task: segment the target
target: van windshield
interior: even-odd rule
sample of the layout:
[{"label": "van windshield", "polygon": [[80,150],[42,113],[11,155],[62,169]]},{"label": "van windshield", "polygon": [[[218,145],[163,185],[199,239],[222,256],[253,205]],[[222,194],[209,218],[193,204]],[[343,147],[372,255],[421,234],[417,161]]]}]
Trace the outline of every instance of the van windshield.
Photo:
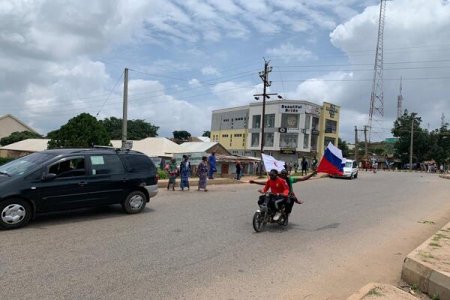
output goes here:
[{"label": "van windshield", "polygon": [[19,158],[1,166],[0,167],[0,175],[14,176],[23,174],[33,169],[39,165],[43,162],[47,161],[55,156],[54,154],[44,153],[35,153]]},{"label": "van windshield", "polygon": [[345,167],[350,168],[352,168],[352,161],[348,161],[345,163]]}]

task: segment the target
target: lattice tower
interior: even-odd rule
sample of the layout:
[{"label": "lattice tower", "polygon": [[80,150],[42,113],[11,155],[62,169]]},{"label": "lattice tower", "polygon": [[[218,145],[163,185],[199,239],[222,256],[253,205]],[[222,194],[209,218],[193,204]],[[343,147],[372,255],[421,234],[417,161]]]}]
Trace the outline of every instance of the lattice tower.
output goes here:
[{"label": "lattice tower", "polygon": [[385,16],[386,2],[388,0],[381,0],[380,5],[378,32],[376,52],[375,59],[374,72],[371,95],[370,99],[369,120],[368,128],[369,128],[368,140],[371,141],[372,134],[374,127],[374,123],[378,123],[376,127],[381,127],[381,122],[383,118],[384,114],[383,82],[383,37]]}]

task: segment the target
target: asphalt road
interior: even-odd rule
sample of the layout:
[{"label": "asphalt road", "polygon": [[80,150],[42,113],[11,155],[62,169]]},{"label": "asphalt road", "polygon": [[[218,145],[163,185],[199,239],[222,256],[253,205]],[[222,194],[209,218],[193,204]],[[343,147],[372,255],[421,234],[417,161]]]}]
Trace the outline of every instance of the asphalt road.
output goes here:
[{"label": "asphalt road", "polygon": [[297,183],[294,189],[306,203],[294,207],[288,228],[270,224],[265,232],[255,234],[251,223],[256,204],[258,186],[246,184],[211,186],[208,192],[162,190],[141,215],[124,215],[119,207],[70,212],[41,216],[27,227],[12,231],[0,231],[0,299],[344,299],[369,281],[393,283],[399,280],[402,260],[412,250],[450,219],[449,181],[432,174],[410,173],[361,173],[358,179],[352,180],[326,178]]}]

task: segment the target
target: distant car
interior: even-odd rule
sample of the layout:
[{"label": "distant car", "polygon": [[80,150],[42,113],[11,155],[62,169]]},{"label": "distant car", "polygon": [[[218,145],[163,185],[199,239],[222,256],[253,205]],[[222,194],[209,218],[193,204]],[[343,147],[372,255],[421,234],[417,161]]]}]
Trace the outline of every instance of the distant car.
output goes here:
[{"label": "distant car", "polygon": [[343,168],[343,175],[329,175],[332,177],[340,177],[352,179],[358,177],[358,165],[357,161],[347,159],[345,164]]},{"label": "distant car", "polygon": [[343,169],[343,173],[342,177],[348,178],[350,179],[357,178],[358,176],[358,165],[357,161],[347,159],[345,165]]},{"label": "distant car", "polygon": [[126,213],[133,214],[141,212],[152,197],[156,196],[158,190],[157,183],[158,179],[156,167],[149,157],[139,152],[105,148],[91,148],[89,149],[59,149],[37,152],[0,166],[0,228],[7,229],[17,228],[26,225],[36,214],[53,211],[120,204]]}]

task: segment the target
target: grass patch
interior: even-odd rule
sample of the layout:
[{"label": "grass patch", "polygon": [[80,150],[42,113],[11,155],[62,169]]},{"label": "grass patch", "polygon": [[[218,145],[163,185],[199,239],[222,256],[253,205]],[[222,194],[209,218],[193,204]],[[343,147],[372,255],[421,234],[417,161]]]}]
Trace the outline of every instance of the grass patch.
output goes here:
[{"label": "grass patch", "polygon": [[367,294],[369,296],[383,296],[382,290],[378,287],[374,287],[376,288],[372,288]]},{"label": "grass patch", "polygon": [[434,296],[430,299],[435,300],[440,300],[440,299],[439,295],[432,295]]},{"label": "grass patch", "polygon": [[441,245],[435,242],[431,242],[429,245],[429,246],[436,247],[441,247]]},{"label": "grass patch", "polygon": [[419,251],[419,255],[426,259],[433,259],[435,258],[431,253],[423,251]]},{"label": "grass patch", "polygon": [[440,241],[442,239],[450,239],[450,237],[449,237],[446,235],[441,233],[437,233],[433,236],[432,240],[436,242]]}]

